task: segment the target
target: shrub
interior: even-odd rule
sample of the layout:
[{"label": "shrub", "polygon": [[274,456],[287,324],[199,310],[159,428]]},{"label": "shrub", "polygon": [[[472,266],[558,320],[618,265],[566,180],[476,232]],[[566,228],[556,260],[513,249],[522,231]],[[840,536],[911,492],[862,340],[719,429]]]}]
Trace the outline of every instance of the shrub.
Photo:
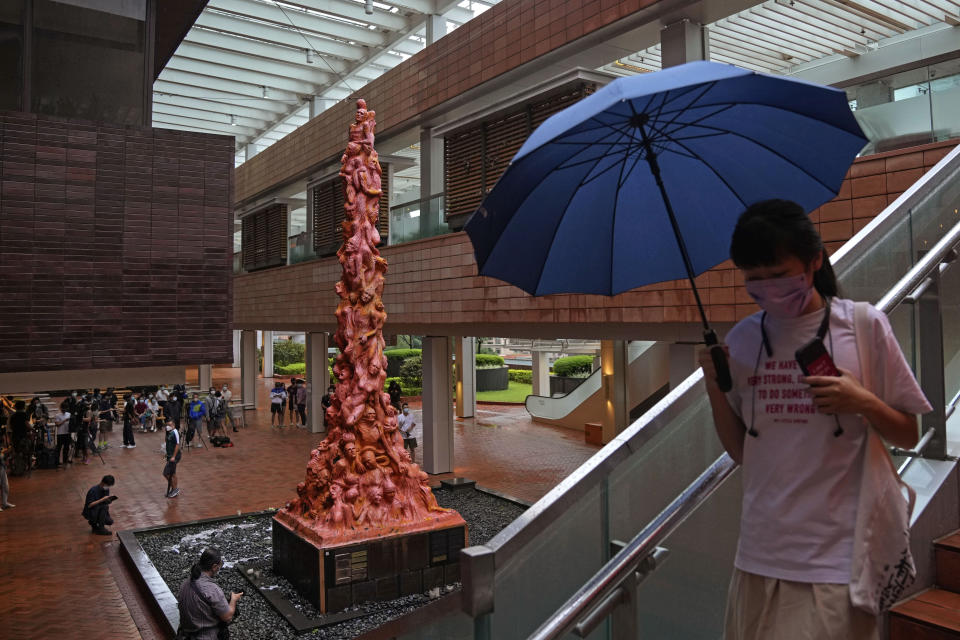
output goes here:
[{"label": "shrub", "polygon": [[558,376],[567,377],[587,377],[592,371],[593,357],[588,355],[578,355],[559,358],[553,363],[553,373]]},{"label": "shrub", "polygon": [[276,341],[273,346],[274,360],[274,366],[279,365],[284,366],[296,363],[301,363],[305,361],[305,345],[289,340]]},{"label": "shrub", "polygon": [[504,360],[501,356],[481,353],[476,355],[476,368],[494,368],[504,366]]},{"label": "shrub", "polygon": [[400,377],[400,369],[404,361],[411,356],[421,356],[421,349],[393,349],[388,351],[384,351],[384,355],[386,356],[388,361],[387,370],[388,376],[393,377]]},{"label": "shrub", "polygon": [[510,369],[508,373],[509,381],[526,384],[532,384],[532,370],[524,370]]},{"label": "shrub", "polygon": [[400,368],[400,376],[403,386],[414,387],[422,387],[422,358],[420,354],[416,354],[406,358]]},{"label": "shrub", "polygon": [[301,375],[305,374],[306,368],[305,362],[296,362],[286,365],[277,365],[275,362],[274,369],[274,375]]}]

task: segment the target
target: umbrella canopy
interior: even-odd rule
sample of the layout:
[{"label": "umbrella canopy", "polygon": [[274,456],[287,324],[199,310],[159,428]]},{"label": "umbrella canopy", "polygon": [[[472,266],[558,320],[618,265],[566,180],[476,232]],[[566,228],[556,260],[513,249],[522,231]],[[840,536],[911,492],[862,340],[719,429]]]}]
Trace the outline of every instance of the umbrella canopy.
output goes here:
[{"label": "umbrella canopy", "polygon": [[506,281],[534,295],[582,293],[613,295],[647,284],[698,275],[728,258],[731,234],[740,213],[754,202],[776,198],[794,200],[809,212],[836,195],[852,160],[867,142],[840,90],[710,62],[694,62],[653,73],[615,80],[601,90],[546,120],[528,139],[465,228],[473,244],[480,274]]}]

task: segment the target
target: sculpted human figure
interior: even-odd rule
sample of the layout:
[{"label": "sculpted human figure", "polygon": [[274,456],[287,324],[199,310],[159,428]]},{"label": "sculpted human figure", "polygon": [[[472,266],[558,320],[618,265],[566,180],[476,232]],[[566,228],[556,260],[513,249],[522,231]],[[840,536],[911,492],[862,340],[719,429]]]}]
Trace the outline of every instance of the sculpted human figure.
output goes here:
[{"label": "sculpted human figure", "polygon": [[[447,512],[439,507],[427,483],[427,476],[413,463],[397,427],[397,412],[384,389],[387,365],[382,331],[388,317],[382,299],[388,266],[376,246],[382,241],[378,228],[382,190],[382,169],[374,146],[376,119],[363,100],[358,100],[354,123],[350,124],[347,145],[340,164],[344,193],[343,243],[337,253],[343,274],[334,287],[339,301],[336,310],[337,328],[332,337],[339,351],[332,369],[338,382],[325,410],[326,436],[311,452],[304,480],[297,487],[297,498],[275,516],[301,531],[309,530],[322,540],[346,539],[378,527],[423,527],[424,521],[438,527]],[[462,527],[463,521],[455,514],[445,522]]]}]

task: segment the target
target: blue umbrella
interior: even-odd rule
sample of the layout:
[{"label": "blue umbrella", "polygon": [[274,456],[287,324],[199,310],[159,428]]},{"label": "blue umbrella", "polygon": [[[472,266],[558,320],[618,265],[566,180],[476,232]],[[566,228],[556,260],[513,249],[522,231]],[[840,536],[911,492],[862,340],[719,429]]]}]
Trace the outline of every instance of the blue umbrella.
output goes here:
[{"label": "blue umbrella", "polygon": [[809,211],[837,195],[851,161],[867,142],[841,90],[759,73],[724,64],[700,61],[616,81],[546,120],[528,139],[464,228],[473,243],[480,274],[506,281],[534,295],[585,293],[613,295],[648,284],[687,277],[692,284],[708,344],[716,344],[716,336],[710,328],[693,278],[727,259],[731,234],[740,213],[754,202],[776,198],[793,200]]}]

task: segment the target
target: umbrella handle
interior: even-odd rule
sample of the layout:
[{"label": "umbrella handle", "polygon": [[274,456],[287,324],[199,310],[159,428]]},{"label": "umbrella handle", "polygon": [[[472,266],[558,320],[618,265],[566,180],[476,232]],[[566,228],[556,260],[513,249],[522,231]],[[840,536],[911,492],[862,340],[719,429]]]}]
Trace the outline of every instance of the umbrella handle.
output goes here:
[{"label": "umbrella handle", "polygon": [[718,387],[722,392],[729,392],[732,388],[732,380],[729,366],[725,351],[719,342],[715,332],[711,329],[704,332],[704,338],[709,350],[717,374],[716,379]]}]

